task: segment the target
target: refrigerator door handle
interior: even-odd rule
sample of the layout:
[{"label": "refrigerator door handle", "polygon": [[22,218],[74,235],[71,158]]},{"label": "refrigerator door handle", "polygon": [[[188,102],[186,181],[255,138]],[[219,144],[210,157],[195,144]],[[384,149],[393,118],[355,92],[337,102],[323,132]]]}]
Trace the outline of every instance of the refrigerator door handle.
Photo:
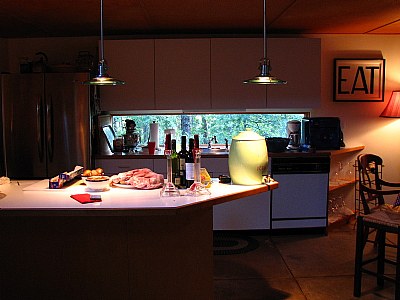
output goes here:
[{"label": "refrigerator door handle", "polygon": [[52,98],[50,95],[50,104],[47,104],[46,111],[46,118],[47,122],[46,127],[46,137],[47,141],[48,157],[50,162],[54,161],[53,160],[54,152],[54,118],[53,105]]},{"label": "refrigerator door handle", "polygon": [[43,162],[44,156],[44,140],[42,135],[43,131],[43,125],[44,127],[43,120],[44,122],[43,115],[43,101],[42,97],[38,97],[36,108],[37,118],[37,142],[39,158],[40,162]]}]

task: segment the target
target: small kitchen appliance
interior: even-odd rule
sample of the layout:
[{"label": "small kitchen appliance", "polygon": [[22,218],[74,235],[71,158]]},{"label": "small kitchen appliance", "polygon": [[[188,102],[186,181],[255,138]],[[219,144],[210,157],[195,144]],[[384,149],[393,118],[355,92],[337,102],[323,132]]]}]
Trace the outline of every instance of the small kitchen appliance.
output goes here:
[{"label": "small kitchen appliance", "polygon": [[240,132],[237,136],[233,137],[230,149],[228,161],[230,175],[233,183],[243,185],[254,185],[261,184],[263,175],[267,173],[268,159],[268,153],[266,145],[265,138],[256,133],[249,128],[244,131]]},{"label": "small kitchen appliance", "polygon": [[287,122],[286,128],[287,136],[290,140],[289,139],[289,144],[287,147],[288,150],[296,150],[298,149],[300,145],[301,131],[301,122],[297,120],[292,120]]},{"label": "small kitchen appliance", "polygon": [[338,150],[344,145],[343,140],[343,135],[341,130],[340,121],[339,117],[314,117],[312,118],[306,118],[302,119],[301,140],[301,144],[307,147],[313,148],[317,150]]}]

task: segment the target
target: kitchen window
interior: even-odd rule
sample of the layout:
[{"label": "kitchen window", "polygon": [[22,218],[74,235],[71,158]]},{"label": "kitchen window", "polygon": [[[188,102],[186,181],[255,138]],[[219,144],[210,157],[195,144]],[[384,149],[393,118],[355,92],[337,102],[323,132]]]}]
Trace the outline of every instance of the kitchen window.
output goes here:
[{"label": "kitchen window", "polygon": [[240,113],[234,114],[173,114],[169,115],[165,114],[159,115],[114,115],[112,119],[112,126],[117,136],[121,136],[125,134],[125,119],[135,120],[136,125],[136,129],[141,137],[141,143],[146,144],[149,137],[150,127],[150,123],[154,122],[159,123],[160,145],[163,141],[164,129],[175,129],[177,141],[183,135],[190,137],[198,133],[201,144],[207,144],[214,135],[218,142],[223,144],[226,138],[231,143],[231,139],[246,128],[250,128],[262,136],[269,137],[286,137],[286,123],[291,120],[300,120],[308,115],[307,113],[262,113],[256,114]]}]

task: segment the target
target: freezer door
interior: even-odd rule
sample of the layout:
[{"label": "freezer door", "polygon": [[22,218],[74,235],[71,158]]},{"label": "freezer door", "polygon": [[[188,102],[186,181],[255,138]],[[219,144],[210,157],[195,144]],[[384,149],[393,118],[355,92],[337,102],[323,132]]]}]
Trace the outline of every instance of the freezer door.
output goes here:
[{"label": "freezer door", "polygon": [[2,91],[3,121],[5,157],[7,172],[7,176],[11,178],[37,178],[46,176],[46,165],[45,146],[43,138],[44,132],[44,74],[12,74],[10,75],[2,75]]},{"label": "freezer door", "polygon": [[80,83],[88,79],[88,74],[82,73],[57,73],[46,75],[45,95],[46,103],[46,125],[45,140],[47,152],[48,168],[48,176],[52,177],[64,171],[72,170],[77,164],[89,169],[90,159],[90,114],[89,87]]}]

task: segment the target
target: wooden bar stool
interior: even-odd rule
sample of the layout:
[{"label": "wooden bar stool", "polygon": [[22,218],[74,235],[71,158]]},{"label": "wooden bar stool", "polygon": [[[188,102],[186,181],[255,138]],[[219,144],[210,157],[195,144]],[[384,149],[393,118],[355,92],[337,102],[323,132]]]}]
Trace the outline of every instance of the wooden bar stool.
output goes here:
[{"label": "wooden bar stool", "polygon": [[[362,273],[366,273],[377,277],[377,285],[382,288],[385,280],[391,281],[395,283],[395,300],[400,300],[400,253],[399,249],[400,241],[400,213],[396,213],[385,210],[378,210],[366,215],[357,217],[356,249],[355,262],[354,285],[353,293],[355,297],[360,297],[361,293],[361,289]],[[364,260],[363,254],[370,229],[376,229],[377,235],[377,239],[375,240],[377,248],[377,255],[373,258]],[[388,259],[386,256],[386,247],[389,247],[386,243],[386,233],[393,233],[397,235],[396,256],[396,261]],[[394,278],[385,274],[385,264],[392,264],[396,266],[396,273]],[[366,265],[377,261],[377,266],[376,271],[372,271],[365,268]]]}]

